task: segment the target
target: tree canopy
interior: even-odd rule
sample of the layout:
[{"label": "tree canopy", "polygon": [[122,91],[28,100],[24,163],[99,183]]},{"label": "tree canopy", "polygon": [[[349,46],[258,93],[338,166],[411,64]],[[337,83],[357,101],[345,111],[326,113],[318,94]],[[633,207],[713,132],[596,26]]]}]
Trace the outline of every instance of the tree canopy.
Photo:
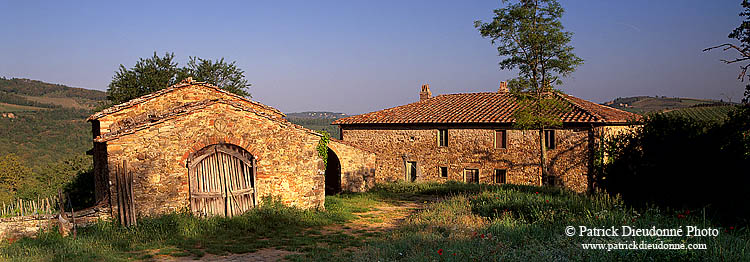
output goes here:
[{"label": "tree canopy", "polygon": [[495,17],[489,22],[476,21],[475,26],[483,37],[491,39],[492,44],[497,46],[499,56],[503,57],[499,64],[501,70],[518,70],[518,77],[509,81],[508,86],[515,95],[519,98],[521,106],[514,114],[515,126],[526,129],[539,129],[540,145],[540,163],[543,180],[546,179],[545,156],[545,141],[544,128],[562,125],[561,121],[555,113],[565,109],[563,102],[552,97],[550,92],[558,92],[553,87],[562,83],[561,78],[569,76],[584,61],[573,53],[573,47],[569,44],[573,33],[565,31],[560,19],[565,11],[556,0],[504,0],[505,7],[494,10]]},{"label": "tree canopy", "polygon": [[236,66],[236,62],[227,63],[223,58],[214,61],[191,56],[185,67],[178,67],[178,63],[174,61],[174,53],[166,53],[162,58],[155,53],[150,58],[142,58],[130,69],[121,64],[112,81],[108,86],[107,97],[111,104],[118,104],[171,86],[188,77],[192,77],[197,81],[203,81],[214,85],[220,88],[248,98],[250,94],[247,90],[250,86],[244,75],[244,71]]}]

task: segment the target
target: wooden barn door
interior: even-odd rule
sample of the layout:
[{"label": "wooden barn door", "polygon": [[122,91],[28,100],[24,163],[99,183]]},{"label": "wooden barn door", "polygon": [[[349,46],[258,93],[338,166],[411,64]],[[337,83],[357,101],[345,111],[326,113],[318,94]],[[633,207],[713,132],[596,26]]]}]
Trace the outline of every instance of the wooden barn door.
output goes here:
[{"label": "wooden barn door", "polygon": [[254,167],[254,158],[242,149],[236,146],[224,144],[209,146],[199,151],[189,165],[191,199],[190,203],[192,212],[197,215],[202,216],[218,215],[229,216],[239,215],[254,207],[256,202]]}]

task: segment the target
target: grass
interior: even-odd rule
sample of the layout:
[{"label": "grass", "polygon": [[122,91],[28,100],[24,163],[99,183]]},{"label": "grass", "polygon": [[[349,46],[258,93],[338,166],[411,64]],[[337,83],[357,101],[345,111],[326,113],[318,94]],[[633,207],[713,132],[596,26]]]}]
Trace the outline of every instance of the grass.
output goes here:
[{"label": "grass", "polygon": [[0,112],[22,112],[31,111],[44,110],[45,108],[36,107],[30,106],[19,105],[4,103],[0,103]]},{"label": "grass", "polygon": [[[624,206],[620,199],[601,194],[581,195],[554,188],[510,185],[471,185],[450,182],[445,184],[429,183],[401,183],[383,184],[366,193],[344,194],[326,197],[326,210],[302,210],[286,207],[272,201],[239,217],[201,219],[182,213],[141,219],[138,226],[126,229],[109,222],[101,222],[79,231],[78,239],[64,238],[53,232],[42,232],[34,239],[22,239],[11,244],[0,242],[0,260],[21,261],[73,260],[78,261],[98,261],[151,260],[160,255],[202,257],[207,253],[220,255],[251,252],[268,247],[298,252],[286,258],[292,261],[482,261],[590,260],[599,261],[622,260],[666,260],[689,261],[719,260],[738,261],[750,259],[750,237],[746,227],[719,226],[703,219],[699,210],[666,211],[655,208],[637,210]],[[715,237],[610,237],[565,236],[566,226],[597,228],[620,227],[624,225],[639,228],[677,228],[691,226],[719,228],[720,234]],[[348,222],[358,219],[374,223],[382,222],[383,215],[362,214],[380,206],[402,201],[423,203],[425,208],[415,211],[391,232],[350,227]],[[580,244],[629,242],[706,243],[708,250],[584,250]],[[335,224],[346,230],[331,232],[323,227]]]},{"label": "grass", "polygon": [[[684,210],[677,212],[667,212],[658,209],[636,210],[625,207],[620,199],[601,194],[590,196],[576,194],[553,188],[508,185],[502,186],[476,186],[472,189],[469,185],[420,185],[410,188],[402,188],[415,194],[447,192],[462,187],[465,192],[447,196],[444,200],[430,204],[426,209],[413,215],[398,229],[382,240],[370,243],[361,256],[363,261],[506,261],[539,261],[562,260],[589,261],[636,260],[697,261],[713,260],[722,261],[738,261],[750,259],[750,238],[746,228],[720,227],[702,219],[701,212]],[[578,236],[568,237],[564,233],[567,226],[595,228],[620,227],[624,225],[634,228],[685,228],[689,225],[705,228],[712,227],[721,230],[717,237],[599,237]],[[663,243],[707,244],[708,250],[584,250],[580,244],[632,242]]]}]

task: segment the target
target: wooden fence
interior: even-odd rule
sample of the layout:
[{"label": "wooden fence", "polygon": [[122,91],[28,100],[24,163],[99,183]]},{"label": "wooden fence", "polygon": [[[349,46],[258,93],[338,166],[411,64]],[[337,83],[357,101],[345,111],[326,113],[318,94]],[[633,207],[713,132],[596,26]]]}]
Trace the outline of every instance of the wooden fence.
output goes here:
[{"label": "wooden fence", "polygon": [[30,216],[39,215],[50,215],[59,213],[58,207],[59,203],[58,197],[47,197],[43,198],[39,198],[32,200],[27,200],[17,199],[7,203],[3,203],[0,207],[0,217]]}]

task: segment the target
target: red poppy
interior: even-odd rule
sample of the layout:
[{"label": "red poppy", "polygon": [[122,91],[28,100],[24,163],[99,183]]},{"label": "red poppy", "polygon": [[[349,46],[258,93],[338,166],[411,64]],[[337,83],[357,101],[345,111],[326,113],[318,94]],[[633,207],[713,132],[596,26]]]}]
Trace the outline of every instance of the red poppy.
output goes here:
[{"label": "red poppy", "polygon": [[684,215],[680,214],[679,213],[677,217],[681,219],[684,218]]},{"label": "red poppy", "polygon": [[438,249],[438,254],[441,255],[443,254],[443,249]]},{"label": "red poppy", "polygon": [[477,233],[478,232],[473,232],[473,236],[476,237]]},{"label": "red poppy", "polygon": [[549,200],[545,200],[547,204],[548,202],[549,204]]},{"label": "red poppy", "polygon": [[480,237],[484,239],[485,237],[484,233],[483,235],[482,233]]},{"label": "red poppy", "polygon": [[535,194],[539,194],[539,192],[535,192]]},{"label": "red poppy", "polygon": [[729,229],[732,230],[735,228],[732,226],[730,226]]},{"label": "red poppy", "polygon": [[690,210],[686,210],[685,213],[687,215],[691,214],[690,213]]},{"label": "red poppy", "polygon": [[456,253],[451,254],[454,256],[456,256]]}]

